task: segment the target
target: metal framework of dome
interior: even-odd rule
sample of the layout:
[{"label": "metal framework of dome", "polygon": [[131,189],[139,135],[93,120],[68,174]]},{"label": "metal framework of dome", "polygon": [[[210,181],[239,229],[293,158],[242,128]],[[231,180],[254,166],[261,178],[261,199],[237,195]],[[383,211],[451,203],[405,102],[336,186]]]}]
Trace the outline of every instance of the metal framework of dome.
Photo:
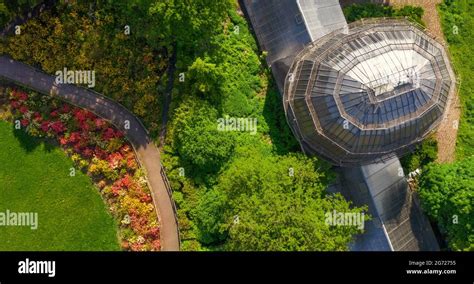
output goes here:
[{"label": "metal framework of dome", "polygon": [[308,154],[318,154],[339,166],[348,166],[371,163],[404,154],[433,131],[443,119],[449,96],[455,87],[455,78],[447,54],[442,45],[416,25],[404,19],[377,19],[369,21],[361,21],[350,24],[348,28],[337,30],[310,44],[297,55],[285,80],[283,101],[288,122],[293,132],[299,141],[304,152]]},{"label": "metal framework of dome", "polygon": [[269,53],[265,60],[270,65],[278,87],[282,92],[285,78],[292,63],[296,55],[308,44],[331,32],[347,25],[345,18],[337,0],[242,0],[247,15],[251,22],[261,48]]}]

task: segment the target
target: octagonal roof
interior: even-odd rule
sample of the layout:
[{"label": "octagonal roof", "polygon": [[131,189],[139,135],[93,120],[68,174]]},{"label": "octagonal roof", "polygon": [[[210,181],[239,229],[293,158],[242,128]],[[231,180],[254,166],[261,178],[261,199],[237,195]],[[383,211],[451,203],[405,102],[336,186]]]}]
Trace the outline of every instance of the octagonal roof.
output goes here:
[{"label": "octagonal roof", "polygon": [[284,97],[285,110],[289,124],[299,141],[304,151],[309,154],[319,154],[338,165],[365,164],[395,154],[400,155],[429,134],[442,120],[449,96],[455,85],[455,77],[443,46],[418,27],[406,20],[388,19],[379,19],[370,21],[352,23],[348,28],[334,31],[309,45],[296,57],[285,80]]}]

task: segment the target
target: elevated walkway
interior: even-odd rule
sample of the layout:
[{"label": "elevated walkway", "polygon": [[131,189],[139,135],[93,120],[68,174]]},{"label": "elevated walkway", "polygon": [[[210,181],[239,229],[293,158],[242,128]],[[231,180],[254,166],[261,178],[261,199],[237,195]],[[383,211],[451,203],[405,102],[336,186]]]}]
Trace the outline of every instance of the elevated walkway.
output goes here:
[{"label": "elevated walkway", "polygon": [[341,193],[347,198],[353,201],[356,206],[368,205],[372,220],[366,223],[365,233],[357,237],[351,248],[356,251],[364,250],[375,251],[385,250],[398,251],[438,251],[439,247],[429,222],[420,208],[416,194],[411,191],[404,175],[400,162],[396,156],[384,162],[350,168],[342,168],[343,179]]}]

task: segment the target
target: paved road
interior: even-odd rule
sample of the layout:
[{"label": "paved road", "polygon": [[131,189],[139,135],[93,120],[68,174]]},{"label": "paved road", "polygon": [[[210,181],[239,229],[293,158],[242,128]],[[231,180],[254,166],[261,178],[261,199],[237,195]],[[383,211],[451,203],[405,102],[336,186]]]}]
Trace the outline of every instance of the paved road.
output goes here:
[{"label": "paved road", "polygon": [[[125,132],[126,136],[135,149],[139,160],[146,173],[152,194],[154,203],[160,222],[161,242],[162,250],[179,251],[179,238],[177,222],[173,209],[173,204],[171,198],[168,193],[161,172],[160,152],[150,138],[146,129],[139,120],[132,113],[116,102],[90,90],[73,85],[55,84],[55,77],[46,74],[32,67],[4,56],[0,56],[0,77],[44,94],[53,94],[61,99],[79,107],[86,109],[111,122],[118,128]],[[130,129],[124,129],[127,120],[130,122]]]}]

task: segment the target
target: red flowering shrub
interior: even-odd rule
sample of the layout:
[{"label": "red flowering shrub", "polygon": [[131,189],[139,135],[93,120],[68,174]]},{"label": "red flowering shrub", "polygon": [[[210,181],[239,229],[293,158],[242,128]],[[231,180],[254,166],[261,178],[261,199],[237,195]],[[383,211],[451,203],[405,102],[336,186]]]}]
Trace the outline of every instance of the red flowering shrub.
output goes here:
[{"label": "red flowering shrub", "polygon": [[81,130],[82,128],[83,133],[86,133],[90,131],[91,129],[90,124],[88,123],[84,122],[80,124]]},{"label": "red flowering shrub", "polygon": [[81,168],[85,168],[89,175],[93,176],[103,196],[110,205],[115,216],[121,223],[120,229],[122,237],[121,245],[124,250],[140,251],[145,250],[160,251],[160,232],[152,198],[138,166],[133,148],[123,140],[124,133],[116,129],[105,120],[96,116],[91,112],[65,104],[61,104],[50,97],[47,105],[51,106],[50,110],[45,111],[44,104],[40,109],[39,96],[34,93],[29,95],[21,91],[13,90],[10,94],[10,108],[16,117],[31,135],[42,137],[46,136],[56,138],[60,145],[70,154],[73,161]]},{"label": "red flowering shrub", "polygon": [[150,194],[145,194],[140,197],[140,201],[144,203],[149,203],[153,201],[152,198]]},{"label": "red flowering shrub", "polygon": [[106,121],[100,118],[96,118],[94,121],[96,128],[99,129],[100,129],[107,125]]},{"label": "red flowering shrub", "polygon": [[117,152],[109,155],[107,159],[109,163],[111,168],[115,169],[120,167],[121,163],[120,162],[122,161],[123,157],[119,152]]},{"label": "red flowering shrub", "polygon": [[75,144],[73,147],[74,152],[79,153],[81,152],[81,145],[79,144]]},{"label": "red flowering shrub", "polygon": [[13,100],[10,102],[10,104],[13,110],[18,109],[20,106],[20,102]]},{"label": "red flowering shrub", "polygon": [[64,113],[69,113],[71,109],[69,105],[67,104],[63,104],[62,109],[61,107],[61,112]]},{"label": "red flowering shrub", "polygon": [[43,121],[45,122],[42,122],[40,127],[43,132],[48,132],[50,123],[47,121]]},{"label": "red flowering shrub", "polygon": [[85,121],[87,117],[86,116],[86,111],[81,109],[76,108],[73,112],[74,114],[74,118],[75,116],[76,121],[81,123]]},{"label": "red flowering shrub", "polygon": [[108,140],[109,140],[115,137],[115,133],[113,129],[109,127],[109,128],[106,129],[103,133],[102,138],[107,141]]},{"label": "red flowering shrub", "polygon": [[161,247],[161,244],[159,239],[156,239],[152,241],[151,244],[151,250],[155,251],[159,251]]},{"label": "red flowering shrub", "polygon": [[69,137],[68,142],[71,143],[77,143],[81,138],[81,134],[78,132],[72,132]]},{"label": "red flowering shrub", "polygon": [[127,168],[134,170],[137,169],[138,166],[136,161],[133,157],[132,159],[128,159],[127,162]]},{"label": "red flowering shrub", "polygon": [[128,189],[132,185],[133,181],[130,175],[129,176],[128,174],[124,176],[121,180],[121,185],[126,188]]},{"label": "red flowering shrub", "polygon": [[34,120],[39,123],[43,120],[43,118],[39,112],[35,112],[33,116],[34,116]]},{"label": "red flowering shrub", "polygon": [[118,197],[116,196],[120,196],[119,195],[122,190],[121,180],[116,180],[112,185],[111,189],[112,191],[113,196]]},{"label": "red flowering shrub", "polygon": [[131,221],[131,227],[134,231],[139,233],[141,236],[146,235],[147,231],[146,225],[148,222],[146,216],[142,216],[134,215],[130,217]]},{"label": "red flowering shrub", "polygon": [[115,138],[123,138],[125,135],[122,131],[118,130],[116,130],[115,133]]},{"label": "red flowering shrub", "polygon": [[81,153],[83,156],[89,158],[93,156],[93,150],[89,148],[84,148]]},{"label": "red flowering shrub", "polygon": [[57,121],[52,123],[51,124],[50,126],[53,131],[57,134],[64,132],[66,129],[66,128],[62,122],[61,121]]},{"label": "red flowering shrub", "polygon": [[137,242],[138,243],[132,243],[131,246],[130,245],[132,251],[142,251],[143,245]]},{"label": "red flowering shrub", "polygon": [[159,236],[159,232],[160,234],[159,228],[155,227],[151,229],[146,233],[146,237],[148,237],[154,239],[158,238]]},{"label": "red flowering shrub", "polygon": [[12,95],[12,97],[21,101],[26,101],[28,98],[29,97],[28,94],[14,90],[11,95]]},{"label": "red flowering shrub", "polygon": [[95,156],[100,159],[103,160],[107,159],[107,152],[100,148],[101,147],[96,146],[94,150]]},{"label": "red flowering shrub", "polygon": [[28,95],[27,94],[22,92],[23,93],[19,93],[18,98],[18,99],[22,101],[26,101],[28,99]]}]

